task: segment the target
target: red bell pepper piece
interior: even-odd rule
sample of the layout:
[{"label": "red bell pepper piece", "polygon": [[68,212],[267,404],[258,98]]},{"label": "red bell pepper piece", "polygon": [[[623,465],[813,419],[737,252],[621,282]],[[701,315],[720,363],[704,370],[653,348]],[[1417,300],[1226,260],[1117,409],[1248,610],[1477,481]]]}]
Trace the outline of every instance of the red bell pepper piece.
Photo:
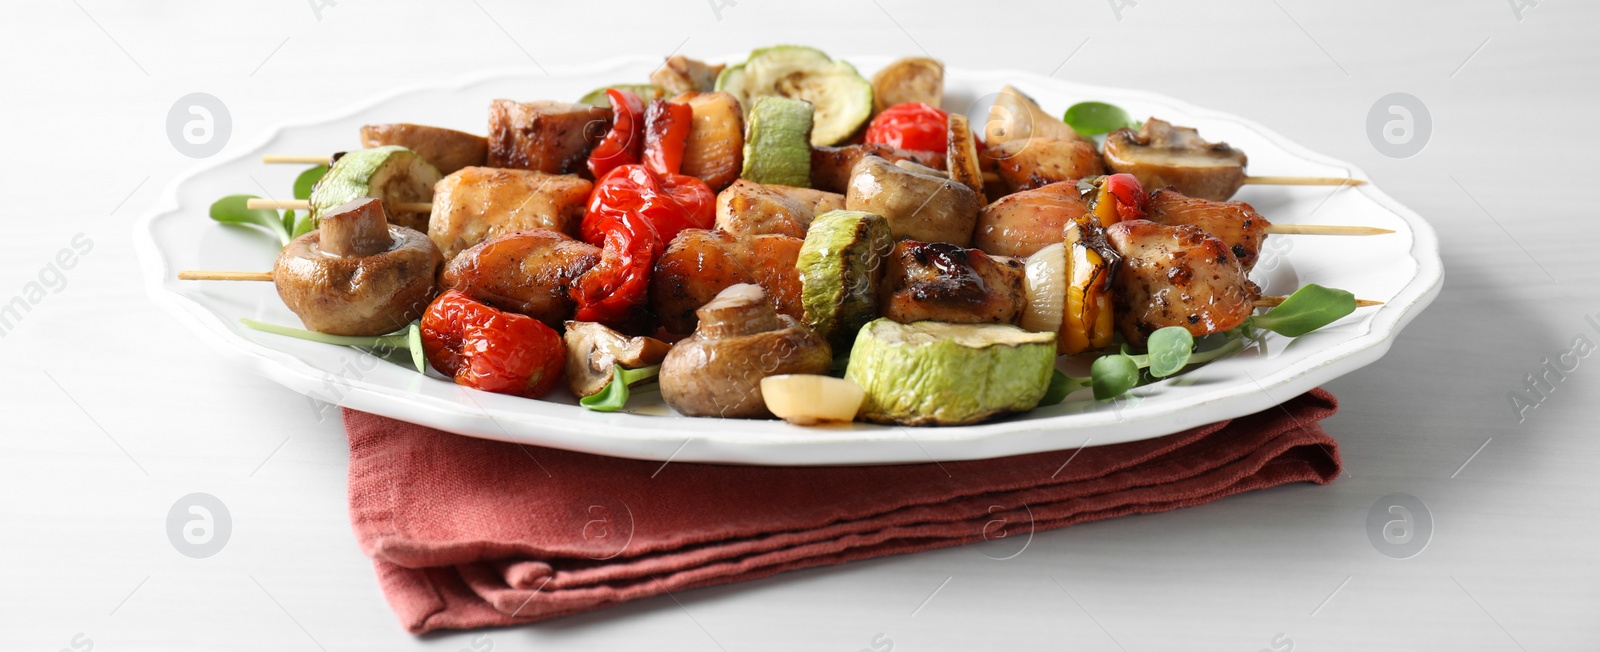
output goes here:
[{"label": "red bell pepper piece", "polygon": [[561,380],[565,361],[565,349],[560,335],[540,321],[521,314],[505,312],[480,302],[457,290],[450,290],[440,295],[429,305],[422,318],[420,327],[422,344],[427,359],[434,368],[453,377],[458,384],[487,391],[527,397],[538,397],[548,392]]},{"label": "red bell pepper piece", "polygon": [[645,135],[643,162],[646,168],[659,175],[677,175],[680,171],[692,124],[693,114],[690,104],[657,99],[651,102],[645,114]]},{"label": "red bell pepper piece", "polygon": [[674,174],[657,175],[642,165],[626,165],[614,169],[597,182],[580,229],[581,240],[602,248],[601,261],[579,278],[569,293],[577,305],[576,319],[621,327],[637,319],[637,308],[646,302],[650,273],[656,260],[669,241],[685,228],[712,228],[715,218],[715,195],[705,183],[697,178]]},{"label": "red bell pepper piece", "polygon": [[613,111],[612,128],[601,141],[591,150],[587,163],[588,170],[597,179],[618,166],[638,163],[644,140],[644,103],[638,96],[628,91],[613,88],[606,91]]}]

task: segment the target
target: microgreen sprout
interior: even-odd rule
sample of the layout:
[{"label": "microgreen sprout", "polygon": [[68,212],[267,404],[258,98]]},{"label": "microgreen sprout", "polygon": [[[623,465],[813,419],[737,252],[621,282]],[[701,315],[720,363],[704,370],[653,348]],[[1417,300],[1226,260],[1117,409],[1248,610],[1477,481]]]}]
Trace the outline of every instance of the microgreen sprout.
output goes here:
[{"label": "microgreen sprout", "polygon": [[350,347],[396,350],[407,350],[410,354],[414,365],[420,374],[426,371],[426,360],[422,346],[419,322],[412,322],[407,328],[389,334],[377,336],[348,336],[332,335],[304,329],[269,323],[243,317],[240,322],[251,329],[311,341]]},{"label": "microgreen sprout", "polygon": [[610,382],[598,393],[581,398],[579,402],[584,407],[594,411],[609,412],[617,410],[625,406],[630,396],[631,391],[649,391],[655,389],[658,385],[654,383],[632,386],[642,381],[659,376],[660,364],[634,369],[625,368],[619,365],[613,365],[613,372]]}]

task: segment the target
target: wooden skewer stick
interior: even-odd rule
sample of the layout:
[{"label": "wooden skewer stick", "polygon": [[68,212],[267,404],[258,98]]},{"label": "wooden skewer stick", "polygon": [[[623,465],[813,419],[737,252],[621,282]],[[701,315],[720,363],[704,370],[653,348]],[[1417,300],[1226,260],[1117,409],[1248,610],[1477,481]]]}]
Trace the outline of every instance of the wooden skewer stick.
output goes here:
[{"label": "wooden skewer stick", "polygon": [[183,270],[178,273],[178,280],[209,280],[232,281],[273,281],[273,272],[228,271],[212,270]]},{"label": "wooden skewer stick", "polygon": [[[1269,295],[1260,297],[1254,304],[1257,307],[1262,307],[1266,308],[1275,307],[1283,303],[1289,297],[1285,296],[1273,296]],[[1384,302],[1361,299],[1357,299],[1357,307],[1369,307],[1381,305]]]},{"label": "wooden skewer stick", "polygon": [[301,164],[324,165],[329,163],[331,157],[327,156],[283,155],[273,155],[269,154],[262,157],[262,162],[266,164]]},{"label": "wooden skewer stick", "polygon": [[1341,186],[1349,185],[1353,186],[1366,184],[1366,180],[1337,177],[1313,177],[1291,176],[1245,176],[1244,184],[1275,185]]},{"label": "wooden skewer stick", "polygon": [[1393,230],[1376,227],[1339,225],[1289,224],[1273,224],[1265,228],[1265,233],[1283,235],[1326,235],[1361,236],[1391,234]]},{"label": "wooden skewer stick", "polygon": [[[308,200],[271,200],[270,199],[247,199],[247,209],[275,209],[304,210],[309,211],[311,208]],[[394,209],[400,212],[408,212],[429,213],[432,209],[432,202],[399,202],[393,205]]]},{"label": "wooden skewer stick", "polygon": [[[179,272],[178,277],[181,280],[257,281],[273,281],[273,272],[228,271],[214,270],[184,270]],[[1281,304],[1289,297],[1268,295],[1260,297],[1255,303],[1256,307],[1270,308]],[[1382,305],[1383,302],[1369,300],[1357,299],[1357,307],[1369,307]]]},{"label": "wooden skewer stick", "polygon": [[[1272,234],[1362,236],[1389,234],[1395,231],[1376,227],[1333,225],[1275,224],[1266,228],[1265,233]],[[309,202],[304,200],[284,200],[248,199],[247,209],[271,209],[310,210]],[[402,212],[429,213],[432,209],[432,202],[400,202],[394,208]]]},{"label": "wooden skewer stick", "polygon": [[[1269,185],[1337,186],[1353,186],[1367,184],[1366,180],[1337,177],[1266,176],[1245,176],[1244,184]],[[983,172],[983,179],[985,183],[997,183],[1002,180],[996,172]],[[318,162],[309,160],[316,157],[284,157],[295,158],[295,162]]]}]

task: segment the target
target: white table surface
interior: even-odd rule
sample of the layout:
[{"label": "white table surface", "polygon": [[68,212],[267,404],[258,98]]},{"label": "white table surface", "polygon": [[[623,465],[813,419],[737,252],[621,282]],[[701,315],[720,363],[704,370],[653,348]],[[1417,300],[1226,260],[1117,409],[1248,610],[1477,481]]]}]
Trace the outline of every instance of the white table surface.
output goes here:
[{"label": "white table surface", "polygon": [[[0,239],[0,303],[22,295],[34,306],[0,340],[0,648],[100,650],[633,649],[1535,650],[1592,649],[1600,635],[1600,513],[1599,360],[1585,360],[1520,416],[1507,396],[1580,337],[1600,342],[1596,255],[1600,215],[1568,190],[1592,188],[1598,132],[1588,125],[1600,66],[1600,5],[1572,2],[1454,2],[1184,1],[1035,3],[1002,9],[958,2],[723,2],[566,2],[544,9],[501,0],[424,3],[342,0],[317,12],[307,3],[47,1],[9,4],[0,28],[0,154],[9,158],[0,182],[10,236]],[[1447,269],[1444,291],[1379,363],[1330,384],[1343,410],[1324,425],[1340,442],[1349,475],[1326,487],[1286,485],[1201,507],[1038,533],[1022,554],[1000,562],[971,546],[855,563],[647,600],[533,627],[415,639],[396,624],[346,518],[346,449],[339,419],[286,389],[223,364],[148,300],[137,277],[131,225],[181,171],[197,164],[169,143],[165,116],[179,97],[201,91],[222,99],[234,122],[225,157],[280,123],[305,120],[401,86],[493,66],[559,67],[620,54],[725,55],[779,42],[806,42],[836,54],[931,54],[954,66],[1023,68],[1088,82],[1142,87],[1257,120],[1314,150],[1357,163],[1384,189],[1437,226]],[[1397,91],[1421,98],[1434,124],[1425,149],[1408,159],[1387,158],[1368,139],[1366,116],[1378,98]],[[222,552],[202,560],[180,555],[167,536],[168,509],[194,491],[218,496],[233,521]],[[1392,492],[1417,497],[1435,524],[1426,549],[1396,560],[1368,539],[1368,513]],[[46,267],[80,233],[94,245],[61,280]],[[43,273],[54,289],[30,299],[25,285]]]}]

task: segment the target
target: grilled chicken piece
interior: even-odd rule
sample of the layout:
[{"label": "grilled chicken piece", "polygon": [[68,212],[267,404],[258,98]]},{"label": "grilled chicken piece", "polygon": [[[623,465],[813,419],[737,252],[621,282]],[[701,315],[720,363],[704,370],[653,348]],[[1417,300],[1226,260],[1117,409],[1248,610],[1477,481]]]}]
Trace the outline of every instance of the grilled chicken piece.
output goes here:
[{"label": "grilled chicken piece", "polygon": [[1247,274],[1252,270],[1256,262],[1270,222],[1256,212],[1249,203],[1214,201],[1187,196],[1171,189],[1163,189],[1152,193],[1147,202],[1145,219],[1170,226],[1191,225],[1199,228],[1227,245]]},{"label": "grilled chicken piece", "polygon": [[488,167],[532,170],[554,175],[582,171],[588,151],[608,132],[611,115],[610,109],[581,104],[550,101],[522,103],[501,99],[491,102],[489,110]]},{"label": "grilled chicken piece", "polygon": [[1117,222],[1105,230],[1108,242],[1120,255],[1113,272],[1113,293],[1118,329],[1133,346],[1144,346],[1151,332],[1166,326],[1182,326],[1197,337],[1229,330],[1238,326],[1251,315],[1260,293],[1224,243],[1194,226],[1169,226],[1145,220]]},{"label": "grilled chicken piece", "polygon": [[892,163],[903,160],[909,160],[931,168],[944,169],[946,165],[946,152],[907,150],[881,144],[859,144],[836,147],[826,146],[812,148],[811,159],[811,184],[813,188],[836,193],[846,192],[854,166],[865,156],[875,155]]},{"label": "grilled chicken piece", "polygon": [[680,55],[676,55],[666,59],[665,63],[651,75],[651,82],[662,89],[668,96],[691,92],[708,92],[714,90],[716,79],[726,65],[722,64],[711,65]]},{"label": "grilled chicken piece", "polygon": [[435,185],[432,213],[429,222],[428,235],[437,244],[447,260],[469,247],[496,236],[531,229],[547,229],[571,235],[583,217],[592,183],[571,175],[550,175],[532,171],[476,167],[466,167],[444,178]]},{"label": "grilled chicken piece", "polygon": [[651,278],[650,301],[662,327],[670,332],[682,334],[693,332],[698,322],[696,311],[729,286],[745,283],[758,284],[776,312],[800,319],[804,316],[800,296],[801,286],[799,274],[795,266],[803,239],[777,234],[757,235],[742,239],[723,232],[698,229],[685,229],[676,236],[658,259]]},{"label": "grilled chicken piece", "polygon": [[1244,153],[1222,142],[1212,143],[1200,138],[1196,129],[1176,126],[1151,117],[1137,133],[1125,128],[1113,132],[1106,137],[1104,148],[1105,164],[1113,171],[1133,174],[1145,188],[1173,187],[1183,194],[1195,198],[1223,201],[1233,196],[1244,182],[1247,159]]},{"label": "grilled chicken piece", "polygon": [[926,243],[910,240],[898,241],[888,260],[885,276],[879,289],[882,316],[904,324],[925,319],[953,323],[1016,323],[1025,307],[1024,268],[1023,262],[1008,257],[988,255],[977,249],[967,249],[947,243]]},{"label": "grilled chicken piece", "polygon": [[474,298],[502,309],[527,315],[556,328],[573,315],[575,304],[567,291],[582,274],[599,262],[600,249],[557,232],[545,229],[535,229],[503,235],[480,243],[462,252],[446,264],[440,278],[443,288],[461,290]]},{"label": "grilled chicken piece", "polygon": [[980,156],[993,160],[998,174],[1009,192],[1014,192],[1036,188],[1053,183],[1101,175],[1105,172],[1102,160],[1092,141],[1034,137],[1009,141],[988,147]]},{"label": "grilled chicken piece", "polygon": [[975,223],[981,207],[976,192],[967,186],[943,176],[919,173],[875,156],[867,156],[857,162],[846,196],[846,208],[880,215],[887,219],[894,238],[906,238],[928,242],[945,242],[964,247],[970,244]]},{"label": "grilled chicken piece", "polygon": [[487,158],[487,141],[484,137],[444,128],[402,123],[363,125],[359,131],[363,147],[371,148],[389,145],[397,145],[410,149],[437,168],[441,174],[447,175],[465,167],[485,165]]},{"label": "grilled chicken piece", "polygon": [[692,111],[692,121],[681,164],[681,173],[701,179],[715,191],[723,189],[739,178],[742,169],[744,121],[741,105],[732,94],[724,92],[689,92],[674,97],[672,101],[690,104]]},{"label": "grilled chicken piece", "polygon": [[984,207],[980,213],[974,235],[974,245],[988,254],[1025,258],[1047,246],[1062,242],[1067,224],[1088,219],[1088,206],[1082,198],[1075,182],[1059,182],[1034,189],[1010,194]]},{"label": "grilled chicken piece", "polygon": [[738,237],[766,234],[777,234],[803,238],[812,220],[816,215],[832,210],[844,208],[845,200],[843,195],[810,189],[775,185],[766,185],[740,179],[718,194],[716,209],[716,229]]}]

